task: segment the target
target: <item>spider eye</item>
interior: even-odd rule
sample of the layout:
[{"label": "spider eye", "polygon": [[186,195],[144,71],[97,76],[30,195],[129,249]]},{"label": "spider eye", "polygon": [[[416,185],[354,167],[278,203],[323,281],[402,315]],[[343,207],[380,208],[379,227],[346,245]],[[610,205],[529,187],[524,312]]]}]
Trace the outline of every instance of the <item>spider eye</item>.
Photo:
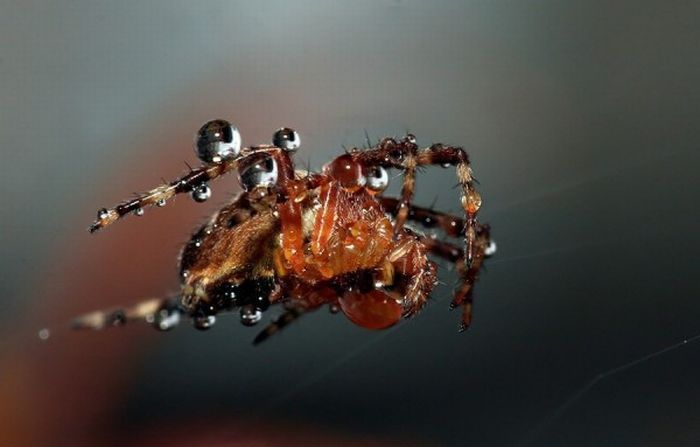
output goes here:
[{"label": "spider eye", "polygon": [[387,170],[381,166],[374,166],[367,169],[367,172],[365,172],[366,182],[366,188],[374,192],[380,192],[386,189],[389,182],[389,178]]},{"label": "spider eye", "polygon": [[298,133],[293,129],[284,127],[279,129],[274,133],[273,138],[273,145],[282,149],[289,152],[295,152],[300,146],[300,137]]},{"label": "spider eye", "polygon": [[199,130],[196,136],[195,147],[195,151],[199,159],[206,163],[218,163],[225,159],[235,158],[238,157],[241,151],[241,137],[237,128],[227,121],[223,120],[213,120],[204,124]]},{"label": "spider eye", "polygon": [[245,191],[250,191],[257,187],[272,187],[276,184],[278,177],[278,170],[276,162],[270,157],[265,157],[253,164],[244,168],[239,171],[239,182]]}]

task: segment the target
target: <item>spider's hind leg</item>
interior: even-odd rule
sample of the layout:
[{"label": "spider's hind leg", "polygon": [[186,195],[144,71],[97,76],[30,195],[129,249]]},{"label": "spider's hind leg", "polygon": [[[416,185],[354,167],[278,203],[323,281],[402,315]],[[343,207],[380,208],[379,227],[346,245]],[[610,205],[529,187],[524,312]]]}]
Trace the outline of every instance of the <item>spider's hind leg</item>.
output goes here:
[{"label": "spider's hind leg", "polygon": [[253,340],[253,345],[258,345],[277,333],[304,314],[305,310],[301,307],[290,307],[281,315],[270,322]]},{"label": "spider's hind leg", "polygon": [[107,310],[101,310],[82,315],[73,320],[72,325],[73,329],[87,329],[100,330],[112,326],[122,326],[128,322],[141,321],[151,325],[155,328],[162,331],[169,330],[178,325],[183,314],[183,309],[180,307],[178,298],[154,298],[142,301],[130,307]]},{"label": "spider's hind leg", "polygon": [[[476,223],[473,261],[469,267],[466,261],[464,250],[450,243],[442,241],[432,237],[420,236],[420,240],[432,254],[453,263],[457,268],[459,275],[459,283],[454,293],[450,308],[462,307],[460,331],[466,330],[471,325],[473,301],[473,286],[476,281],[484,259],[491,255],[493,249],[490,237],[490,227],[485,224]],[[456,237],[462,234],[465,224],[464,220],[448,214],[421,207],[411,206],[408,212],[408,219],[416,222],[427,228],[438,227],[444,231],[447,236]],[[382,197],[380,199],[383,207],[392,214],[398,213],[401,201],[394,198]]]}]

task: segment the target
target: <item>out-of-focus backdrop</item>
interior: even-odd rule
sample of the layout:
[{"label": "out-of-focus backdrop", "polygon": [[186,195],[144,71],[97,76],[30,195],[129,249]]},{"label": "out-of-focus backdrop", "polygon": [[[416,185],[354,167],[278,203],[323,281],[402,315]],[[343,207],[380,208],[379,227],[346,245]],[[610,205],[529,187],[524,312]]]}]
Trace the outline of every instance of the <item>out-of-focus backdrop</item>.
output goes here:
[{"label": "out-of-focus backdrop", "polygon": [[[697,445],[700,440],[700,342],[647,359],[643,357],[700,333],[698,204],[700,154],[700,8],[698,2],[417,2],[208,1],[190,2],[0,1],[0,229],[0,444],[9,446],[88,445],[389,445],[454,446],[533,445]],[[418,317],[386,332],[368,332],[324,311],[308,316],[256,349],[249,343],[256,332],[227,317],[205,334],[186,327],[164,334],[139,325],[92,334],[65,330],[73,315],[178,290],[176,255],[193,228],[238,190],[234,177],[213,183],[214,199],[202,206],[184,197],[92,236],[85,231],[97,210],[180,174],[195,159],[191,136],[205,120],[222,117],[237,123],[247,144],[266,143],[280,125],[298,128],[304,142],[297,159],[316,168],[347,146],[363,145],[365,129],[372,139],[412,131],[423,145],[439,142],[463,145],[470,152],[484,201],[480,220],[491,223],[499,251],[478,282],[474,326],[467,334],[456,334],[458,315],[447,310],[455,274],[445,269],[430,306]],[[418,178],[416,203],[458,212],[459,201],[452,172],[435,167]],[[50,327],[50,339],[41,342],[37,330]]]}]

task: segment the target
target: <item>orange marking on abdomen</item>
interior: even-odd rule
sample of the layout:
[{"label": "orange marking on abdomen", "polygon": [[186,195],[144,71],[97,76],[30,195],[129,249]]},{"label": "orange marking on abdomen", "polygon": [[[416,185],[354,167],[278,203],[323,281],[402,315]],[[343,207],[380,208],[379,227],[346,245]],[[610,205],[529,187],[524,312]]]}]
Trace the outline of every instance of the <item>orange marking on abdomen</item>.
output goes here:
[{"label": "orange marking on abdomen", "polygon": [[318,255],[322,252],[328,241],[333,231],[337,218],[337,207],[338,197],[342,190],[340,186],[335,182],[331,182],[322,186],[319,197],[321,204],[320,210],[317,214],[315,218],[314,226],[311,243],[311,250],[314,255]]}]

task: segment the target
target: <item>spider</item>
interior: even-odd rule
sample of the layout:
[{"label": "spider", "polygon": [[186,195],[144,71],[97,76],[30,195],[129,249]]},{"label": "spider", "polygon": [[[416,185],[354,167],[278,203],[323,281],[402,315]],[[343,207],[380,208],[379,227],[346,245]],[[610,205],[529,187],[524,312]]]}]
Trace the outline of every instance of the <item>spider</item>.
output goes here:
[{"label": "spider", "polygon": [[[298,132],[286,127],[274,132],[272,145],[242,147],[239,130],[226,120],[212,120],[200,127],[195,140],[195,150],[203,165],[181,177],[109,209],[101,209],[88,231],[95,232],[129,214],[142,215],[145,206],[162,206],[178,193],[189,193],[196,202],[204,202],[212,196],[208,182],[235,170],[243,191],[195,232],[180,254],[181,291],[176,297],[151,299],[128,308],[95,312],[76,318],[73,327],[98,329],[142,319],[160,330],[170,330],[186,316],[198,330],[212,328],[219,313],[238,310],[242,325],[256,325],[270,306],[280,304],[285,310],[259,333],[253,343],[260,343],[305,313],[327,305],[333,313],[341,311],[351,322],[368,329],[384,329],[421,311],[437,282],[437,265],[427,257],[430,253],[455,265],[460,277],[450,308],[462,307],[460,332],[471,324],[473,287],[484,259],[495,252],[488,225],[477,223],[476,215],[481,205],[467,154],[462,148],[438,144],[420,149],[411,133],[400,139],[384,138],[371,148],[350,150],[325,165],[320,173],[294,169],[293,155],[301,145]],[[417,168],[428,165],[455,166],[459,182],[464,219],[411,204]],[[438,227],[449,237],[464,237],[464,248],[407,227],[408,220],[429,228]],[[388,168],[404,171],[400,199],[381,196],[389,182]]]}]

